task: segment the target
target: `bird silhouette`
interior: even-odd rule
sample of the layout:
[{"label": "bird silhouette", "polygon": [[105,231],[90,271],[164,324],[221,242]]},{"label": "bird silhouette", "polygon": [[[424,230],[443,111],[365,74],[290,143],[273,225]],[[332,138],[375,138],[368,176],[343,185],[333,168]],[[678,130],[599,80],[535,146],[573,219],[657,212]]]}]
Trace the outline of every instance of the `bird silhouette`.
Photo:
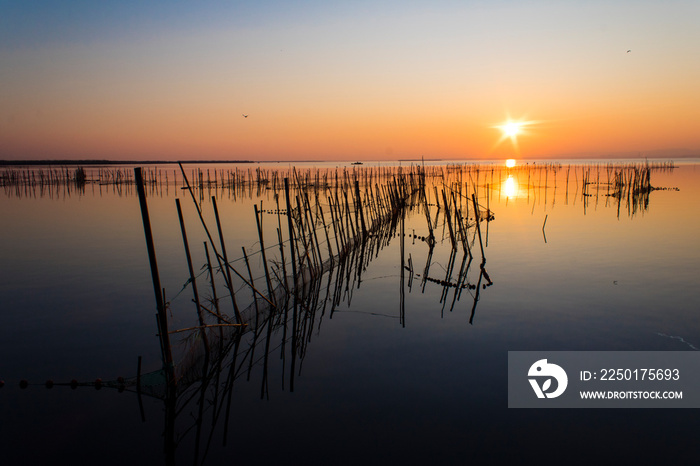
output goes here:
[{"label": "bird silhouette", "polygon": [[630,53],[631,51],[632,50],[627,50],[627,53]]},{"label": "bird silhouette", "polygon": [[246,114],[242,114],[243,117],[246,118],[249,116]]}]

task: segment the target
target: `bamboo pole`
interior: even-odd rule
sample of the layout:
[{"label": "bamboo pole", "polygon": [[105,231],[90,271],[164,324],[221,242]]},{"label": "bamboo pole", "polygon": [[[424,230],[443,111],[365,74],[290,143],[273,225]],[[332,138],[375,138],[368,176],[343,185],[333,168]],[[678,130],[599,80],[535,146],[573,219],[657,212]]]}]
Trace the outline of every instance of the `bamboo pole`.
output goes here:
[{"label": "bamboo pole", "polygon": [[318,203],[318,199],[317,201],[317,205],[319,205],[319,210],[322,221],[324,232],[326,237],[326,241],[328,246],[329,253],[329,257],[331,262],[331,268],[333,267],[334,263],[334,256],[329,237],[328,232],[327,226],[325,220],[322,207]]},{"label": "bamboo pole", "polygon": [[448,203],[444,189],[443,188],[442,193],[445,211],[446,221],[449,231],[452,246],[453,250],[457,248],[454,234],[453,230],[451,217],[450,212],[450,204]]},{"label": "bamboo pole", "polygon": [[137,166],[134,171],[136,185],[139,198],[146,241],[157,308],[157,318],[162,352],[163,362],[166,374],[168,386],[173,387],[176,385],[171,347],[168,335],[167,315],[161,289],[160,281],[150,222],[141,168]]},{"label": "bamboo pole", "polygon": [[294,232],[291,215],[292,211],[290,201],[289,184],[289,180],[285,176],[284,181],[284,185],[286,200],[287,213],[289,234],[291,253],[291,260],[293,272],[293,284],[292,286],[294,294],[296,295],[297,277],[296,260],[294,240]]},{"label": "bamboo pole", "polygon": [[[179,198],[175,199],[181,229],[181,233],[187,261],[193,293],[194,302],[195,302],[197,310],[197,314],[200,326],[204,327],[204,321],[202,313],[196,281],[196,277],[194,273],[186,231]],[[206,331],[202,330],[201,334],[207,360],[209,357],[209,343]]]},{"label": "bamboo pole", "polygon": [[312,217],[309,199],[308,198],[308,193],[304,191],[303,196],[305,201],[306,211],[308,218],[307,223],[312,234],[311,236],[312,246],[313,249],[315,243],[315,249],[318,255],[318,264],[322,274],[323,272],[323,261],[320,249],[320,245],[318,239],[316,231],[315,223],[316,223]]},{"label": "bamboo pole", "polygon": [[[232,280],[231,271],[229,264],[222,231],[217,205],[215,197],[212,197],[212,200],[219,237],[225,268],[225,273],[227,281],[227,286],[230,294],[235,315],[238,323],[243,323],[241,315],[235,297],[235,293]],[[211,236],[210,241],[211,243]]]},{"label": "bamboo pole", "polygon": [[219,306],[214,277],[213,270],[208,249],[207,242],[203,242],[206,256],[207,260],[207,266],[208,272],[210,276],[210,284],[212,288],[212,298],[216,311],[218,324],[222,322],[222,317]]},{"label": "bamboo pole", "polygon": [[270,298],[273,302],[276,302],[272,289],[271,281],[267,263],[263,236],[262,229],[261,219],[262,215],[262,211],[259,212],[257,208],[257,204],[254,204],[254,209],[255,213],[258,232],[259,240],[260,241],[262,258],[266,279],[266,282],[268,290],[268,294]]},{"label": "bamboo pole", "polygon": [[474,194],[471,195],[473,203],[475,215],[475,219],[479,242],[482,255],[482,266],[486,262],[483,245],[480,227],[480,215],[479,211]]},{"label": "bamboo pole", "polygon": [[355,193],[357,201],[356,202],[356,209],[358,209],[360,213],[361,224],[363,240],[367,235],[367,231],[364,216],[364,211],[360,194],[359,187],[359,181],[355,179]]},{"label": "bamboo pole", "polygon": [[[247,253],[244,247],[242,247],[242,250],[245,262],[251,284],[254,288],[254,280],[250,266]],[[259,312],[259,308],[256,295],[253,290],[253,298],[254,306],[256,310],[256,327],[257,325],[257,321]]]}]

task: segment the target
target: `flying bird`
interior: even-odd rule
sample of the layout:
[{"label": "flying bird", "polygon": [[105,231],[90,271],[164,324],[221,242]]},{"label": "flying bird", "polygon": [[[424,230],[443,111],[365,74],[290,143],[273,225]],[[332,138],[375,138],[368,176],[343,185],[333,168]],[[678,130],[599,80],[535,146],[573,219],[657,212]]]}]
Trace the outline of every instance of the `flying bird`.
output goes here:
[{"label": "flying bird", "polygon": [[630,53],[631,51],[632,50],[627,50],[627,53]]},{"label": "flying bird", "polygon": [[246,114],[242,114],[243,117],[246,118],[249,116]]}]

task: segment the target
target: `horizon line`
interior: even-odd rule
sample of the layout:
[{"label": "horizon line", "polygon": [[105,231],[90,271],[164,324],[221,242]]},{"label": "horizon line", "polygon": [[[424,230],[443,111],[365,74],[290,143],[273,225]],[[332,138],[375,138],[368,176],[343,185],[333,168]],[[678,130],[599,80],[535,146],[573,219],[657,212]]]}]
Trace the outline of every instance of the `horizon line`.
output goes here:
[{"label": "horizon line", "polygon": [[35,165],[128,165],[151,164],[237,164],[282,163],[352,163],[405,162],[427,162],[454,161],[462,160],[466,161],[503,160],[514,158],[518,160],[549,160],[604,159],[670,159],[675,158],[679,159],[700,158],[698,154],[655,155],[651,156],[647,155],[623,153],[616,155],[579,155],[575,154],[550,157],[514,157],[450,158],[409,158],[392,160],[388,159],[321,160],[311,159],[277,160],[220,159],[213,159],[197,160],[193,159],[179,160],[166,159],[162,160],[149,159],[145,160],[88,159],[0,159],[0,166]]}]

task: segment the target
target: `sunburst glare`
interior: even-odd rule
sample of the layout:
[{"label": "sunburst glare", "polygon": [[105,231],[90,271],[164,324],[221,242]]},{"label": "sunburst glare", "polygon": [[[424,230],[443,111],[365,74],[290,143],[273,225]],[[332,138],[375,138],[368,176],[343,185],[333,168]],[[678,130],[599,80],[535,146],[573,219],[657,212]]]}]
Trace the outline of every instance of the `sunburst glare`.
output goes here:
[{"label": "sunburst glare", "polygon": [[502,126],[502,129],[505,135],[512,138],[513,137],[517,136],[518,133],[520,129],[520,124],[516,122],[509,122]]},{"label": "sunburst glare", "polygon": [[502,134],[500,138],[496,143],[493,148],[494,149],[507,139],[510,139],[512,145],[516,153],[519,153],[518,135],[528,135],[527,127],[536,124],[537,122],[533,120],[514,120],[508,117],[506,121],[493,127],[500,130]]}]

